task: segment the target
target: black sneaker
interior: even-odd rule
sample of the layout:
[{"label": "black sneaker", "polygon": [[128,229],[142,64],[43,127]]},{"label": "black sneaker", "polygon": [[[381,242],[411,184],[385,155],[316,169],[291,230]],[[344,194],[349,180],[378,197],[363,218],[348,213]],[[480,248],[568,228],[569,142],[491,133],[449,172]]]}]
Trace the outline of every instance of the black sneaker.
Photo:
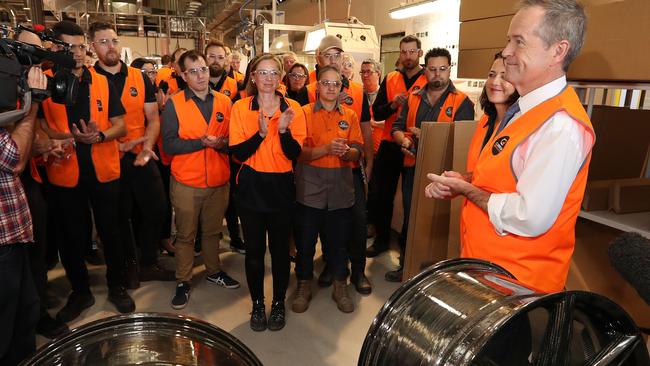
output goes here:
[{"label": "black sneaker", "polygon": [[189,301],[190,291],[191,287],[189,283],[185,282],[177,283],[176,291],[171,303],[172,308],[178,310],[182,309],[186,307]]},{"label": "black sneaker", "polygon": [[91,292],[85,293],[73,292],[69,296],[67,301],[65,305],[57,314],[56,319],[62,322],[66,323],[71,321],[77,318],[82,312],[84,310],[94,305],[95,301],[94,297]]},{"label": "black sneaker", "polygon": [[136,307],[134,302],[126,290],[126,288],[121,286],[117,286],[109,288],[108,299],[111,303],[112,302],[120,313],[129,313],[134,312]]},{"label": "black sneaker", "polygon": [[267,320],[265,312],[265,306],[263,300],[258,300],[253,302],[253,308],[251,314],[250,322],[250,326],[253,331],[263,331],[267,329]]},{"label": "black sneaker", "polygon": [[331,272],[329,269],[328,265],[326,264],[318,278],[318,285],[321,287],[328,287],[332,285],[333,281],[333,277]]},{"label": "black sneaker", "polygon": [[53,339],[62,335],[70,331],[67,325],[63,322],[59,320],[52,318],[46,311],[40,318],[37,324],[36,329],[36,333],[45,337],[49,339]]},{"label": "black sneaker", "polygon": [[244,243],[241,238],[237,237],[233,238],[231,238],[230,245],[230,249],[234,252],[236,252],[242,254],[246,254],[245,244]]},{"label": "black sneaker", "polygon": [[272,304],[271,310],[268,321],[268,330],[274,331],[281,330],[285,325],[285,307],[283,301],[274,301]]},{"label": "black sneaker", "polygon": [[235,289],[240,287],[240,283],[234,279],[229,276],[226,272],[222,271],[208,276],[206,278],[208,281],[229,289]]},{"label": "black sneaker", "polygon": [[150,266],[141,266],[138,274],[140,282],[155,281],[175,281],[176,279],[174,271],[164,269],[157,264]]}]

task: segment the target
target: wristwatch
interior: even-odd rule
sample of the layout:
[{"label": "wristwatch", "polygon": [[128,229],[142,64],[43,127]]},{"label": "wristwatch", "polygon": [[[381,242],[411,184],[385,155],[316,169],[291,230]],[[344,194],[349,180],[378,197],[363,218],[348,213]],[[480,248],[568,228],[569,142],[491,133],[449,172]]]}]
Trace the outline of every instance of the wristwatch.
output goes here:
[{"label": "wristwatch", "polygon": [[104,142],[106,138],[106,137],[104,133],[100,131],[99,133],[98,131],[99,138],[100,138],[99,142]]}]

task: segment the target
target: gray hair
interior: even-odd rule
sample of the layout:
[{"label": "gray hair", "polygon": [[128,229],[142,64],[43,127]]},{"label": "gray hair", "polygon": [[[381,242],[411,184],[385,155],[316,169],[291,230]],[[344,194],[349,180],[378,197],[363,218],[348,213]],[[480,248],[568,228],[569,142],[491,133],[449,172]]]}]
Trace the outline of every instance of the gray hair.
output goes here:
[{"label": "gray hair", "polygon": [[382,72],[381,65],[381,64],[375,60],[368,58],[370,59],[365,59],[362,61],[362,65],[367,64],[372,65],[373,67],[373,71],[378,72],[380,75],[380,77]]},{"label": "gray hair", "polygon": [[547,47],[554,43],[564,40],[568,41],[570,45],[563,63],[563,71],[568,71],[569,66],[579,54],[583,45],[586,31],[587,21],[586,15],[583,6],[575,0],[521,0],[519,8],[523,9],[531,7],[541,7],[545,12],[544,17],[535,33],[545,42]]}]

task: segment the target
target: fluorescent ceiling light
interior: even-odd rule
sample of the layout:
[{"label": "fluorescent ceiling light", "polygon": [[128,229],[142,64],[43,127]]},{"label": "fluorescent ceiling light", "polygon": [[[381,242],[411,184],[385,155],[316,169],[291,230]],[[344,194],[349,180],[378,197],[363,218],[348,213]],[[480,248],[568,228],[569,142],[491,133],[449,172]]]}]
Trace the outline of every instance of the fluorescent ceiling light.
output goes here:
[{"label": "fluorescent ceiling light", "polygon": [[423,1],[404,4],[404,5],[390,10],[389,14],[392,19],[404,19],[427,13],[430,13],[436,10],[437,8],[436,0],[427,0]]},{"label": "fluorescent ceiling light", "polygon": [[314,31],[308,32],[307,37],[305,44],[304,51],[308,52],[316,50],[320,44],[321,40],[326,36],[326,31],[323,27]]},{"label": "fluorescent ceiling light", "polygon": [[190,1],[189,4],[189,6],[199,7],[203,4],[201,2],[197,1]]}]

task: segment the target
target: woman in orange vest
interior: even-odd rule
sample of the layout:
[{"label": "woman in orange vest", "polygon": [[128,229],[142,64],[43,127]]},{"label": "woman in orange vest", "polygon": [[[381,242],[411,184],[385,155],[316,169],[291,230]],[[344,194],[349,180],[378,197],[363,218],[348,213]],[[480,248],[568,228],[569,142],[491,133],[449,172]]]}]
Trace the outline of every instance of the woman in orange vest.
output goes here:
[{"label": "woman in orange vest", "polygon": [[[304,113],[297,102],[286,98],[276,91],[281,75],[282,65],[276,57],[267,53],[259,56],[249,64],[250,75],[247,87],[249,97],[235,102],[231,112],[230,147],[233,157],[243,163],[237,178],[237,201],[246,247],[245,267],[248,285],[253,305],[249,327],[255,331],[280,330],[285,326],[285,295],[289,280],[290,267],[288,254],[292,227],[292,214],[295,202],[295,190],[292,160],[298,158],[306,132]],[[264,301],[264,261],[267,232],[272,263],[273,287],[273,300],[270,314],[267,322]]]},{"label": "woman in orange vest", "polygon": [[505,80],[505,75],[506,71],[503,56],[500,52],[494,55],[494,60],[482,92],[479,98],[479,102],[484,113],[479,121],[476,129],[471,141],[468,156],[466,168],[466,172],[472,172],[481,151],[492,135],[495,125],[499,123],[503,118],[507,109],[520,97],[512,84]]},{"label": "woman in orange vest", "polygon": [[345,108],[339,103],[342,81],[340,71],[334,66],[329,65],[319,69],[318,82],[319,97],[316,102],[303,107],[307,123],[307,134],[296,170],[296,199],[297,203],[295,237],[297,250],[296,273],[298,284],[292,308],[294,312],[303,312],[307,310],[311,296],[311,284],[313,277],[313,260],[317,240],[320,235],[324,253],[333,278],[334,288],[332,296],[341,312],[353,312],[354,306],[347,291],[348,263],[347,245],[353,236],[355,193],[355,186],[353,173],[354,163],[361,159],[363,148],[363,139],[357,114],[351,109]]},{"label": "woman in orange vest", "polygon": [[295,63],[288,72],[286,76],[285,81],[287,87],[286,96],[298,102],[302,106],[309,104],[309,99],[306,84],[308,73],[307,67],[304,65],[299,63]]}]

